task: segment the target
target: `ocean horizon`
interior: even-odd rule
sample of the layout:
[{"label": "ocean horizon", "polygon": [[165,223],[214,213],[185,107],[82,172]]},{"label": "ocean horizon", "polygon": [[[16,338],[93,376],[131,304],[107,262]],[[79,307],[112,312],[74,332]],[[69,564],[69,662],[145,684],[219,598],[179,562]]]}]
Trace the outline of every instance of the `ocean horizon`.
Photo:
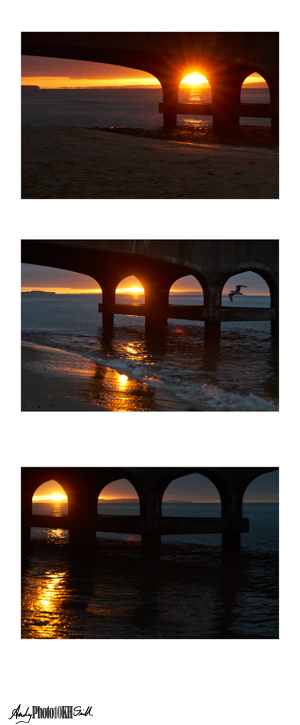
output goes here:
[{"label": "ocean horizon", "polygon": [[[158,110],[158,104],[163,101],[162,88],[97,88],[95,89],[43,89],[22,91],[22,124],[27,125],[73,127],[124,127],[154,129],[161,127],[164,119]],[[182,103],[195,102],[210,103],[211,95],[210,90],[204,89],[196,90],[180,90],[179,99]],[[242,103],[269,103],[269,90],[265,88],[253,89],[243,89],[242,96]],[[178,125],[191,125],[197,127],[212,125],[212,116],[194,116],[190,114],[178,114]],[[245,117],[240,120],[241,125],[270,126],[272,120],[260,118],[249,118]]]}]

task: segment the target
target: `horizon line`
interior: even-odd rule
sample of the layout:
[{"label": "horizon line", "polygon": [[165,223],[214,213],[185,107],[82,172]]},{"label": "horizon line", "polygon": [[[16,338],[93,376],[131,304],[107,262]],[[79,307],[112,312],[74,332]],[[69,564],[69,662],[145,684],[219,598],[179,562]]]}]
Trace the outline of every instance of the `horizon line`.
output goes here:
[{"label": "horizon line", "polygon": [[[21,293],[32,292],[43,292],[41,293],[53,292],[56,294],[102,294],[101,288],[92,289],[84,288],[86,289],[63,287],[53,287],[45,288],[29,286],[28,287],[22,286],[21,289]],[[174,296],[182,294],[186,294],[198,296],[203,296],[203,292],[201,290],[189,289],[183,289],[181,290],[170,290],[169,294]],[[144,295],[144,290],[142,289],[138,291],[135,289],[134,291],[126,288],[115,289],[115,294],[125,294],[133,296],[140,296]],[[269,296],[270,293],[266,292],[262,292],[260,293],[250,294],[244,293],[243,296]],[[227,296],[227,292],[222,293]]]},{"label": "horizon line", "polygon": [[[205,503],[214,504],[221,504],[221,501],[213,500],[200,500],[194,501],[182,499],[179,500],[173,499],[162,500],[162,503],[175,504],[201,504]],[[134,498],[103,498],[99,497],[96,503],[104,503],[102,502],[111,503],[139,503],[138,499]],[[63,499],[56,501],[49,497],[33,497],[32,500],[33,503],[68,503],[68,499]],[[253,499],[248,501],[243,501],[243,503],[279,503],[279,499],[265,500],[257,499]]]},{"label": "horizon line", "polygon": [[[82,78],[72,79],[68,76],[23,76],[21,79],[21,88],[32,87],[41,90],[70,90],[81,89],[85,90],[94,89],[102,89],[137,88],[162,88],[159,80],[154,77],[150,79],[148,78],[120,78],[100,79],[98,80]],[[211,88],[208,79],[196,84],[181,81],[179,88],[194,90],[207,90]],[[268,89],[268,85],[264,78],[256,77],[256,80],[249,79],[249,75],[243,82],[242,87],[246,86],[250,86],[254,89],[261,87]]]}]

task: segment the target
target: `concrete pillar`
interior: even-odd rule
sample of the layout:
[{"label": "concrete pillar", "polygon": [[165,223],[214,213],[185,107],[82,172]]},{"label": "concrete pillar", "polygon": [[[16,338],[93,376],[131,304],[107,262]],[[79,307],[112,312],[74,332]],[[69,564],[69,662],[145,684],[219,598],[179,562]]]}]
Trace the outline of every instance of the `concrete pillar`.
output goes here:
[{"label": "concrete pillar", "polygon": [[279,138],[279,115],[280,114],[276,113],[271,117],[271,128],[272,136],[276,138]]},{"label": "concrete pillar", "polygon": [[233,132],[238,130],[239,126],[239,114],[240,94],[241,84],[240,79],[231,78],[226,75],[226,79],[222,78],[215,79],[211,84],[212,94],[213,116],[213,130],[215,134],[221,138],[226,138]]},{"label": "concrete pillar", "polygon": [[156,558],[160,556],[161,550],[161,537],[159,534],[151,533],[143,533],[141,537],[142,555],[148,558]]},{"label": "concrete pillar", "polygon": [[21,544],[22,550],[28,546],[30,541],[31,531],[31,527],[28,525],[23,525],[22,523],[21,532]]},{"label": "concrete pillar", "polygon": [[[24,485],[22,485],[21,508],[21,542],[22,548],[28,545],[30,541],[31,530],[31,526],[27,523],[30,519],[32,514],[32,493],[31,488],[26,489]],[[22,473],[22,478],[26,479],[26,474]]]},{"label": "concrete pillar", "polygon": [[[217,276],[212,275],[210,276],[209,287],[207,297],[207,303],[205,304],[205,308],[220,308],[221,304],[221,297],[222,287]],[[221,329],[221,324],[219,321],[211,320],[207,320],[204,324],[204,337],[206,341],[218,343],[220,341]]]},{"label": "concrete pillar", "polygon": [[163,104],[167,107],[163,114],[163,126],[166,131],[171,131],[176,128],[177,124],[177,114],[175,108],[178,102],[178,90],[179,84],[176,82],[164,81],[166,82],[162,82],[163,98]]},{"label": "concrete pillar", "polygon": [[271,128],[272,136],[279,139],[279,87],[274,87],[274,90],[270,88],[271,98],[272,111],[271,122]]},{"label": "concrete pillar", "polygon": [[271,334],[274,339],[277,339],[279,336],[279,320],[277,319],[278,320],[271,321]]},{"label": "concrete pillar", "polygon": [[[115,304],[115,288],[112,284],[108,286],[102,286],[102,302],[105,306],[105,304]],[[113,328],[114,322],[114,314],[103,311],[102,316],[102,325],[104,331],[109,331]]]},{"label": "concrete pillar", "polygon": [[74,491],[72,497],[69,498],[69,543],[71,547],[80,550],[92,545],[95,541],[96,535],[97,502],[94,497],[86,490],[83,488]]},{"label": "concrete pillar", "polygon": [[220,341],[221,333],[221,323],[218,321],[205,321],[204,326],[204,333],[205,341],[216,342],[218,343]]},{"label": "concrete pillar", "polygon": [[240,550],[241,538],[241,534],[239,533],[226,533],[222,534],[222,545],[223,549],[233,551],[231,550],[236,551]]},{"label": "concrete pillar", "polygon": [[[161,305],[168,305],[169,295],[169,288],[152,287],[145,290],[145,303],[148,309],[148,314],[146,314],[145,323],[145,329],[146,335],[157,336],[157,335],[165,332],[167,327],[167,317],[158,317],[155,313],[157,309]],[[153,308],[153,312],[151,312],[151,307]]]},{"label": "concrete pillar", "polygon": [[[247,485],[249,474],[248,470],[244,473],[243,469],[234,469],[224,469],[223,476],[225,487],[222,487],[221,497],[222,507],[222,517],[227,518],[242,518],[242,504],[244,491]],[[222,545],[225,550],[240,550],[241,537],[240,533],[224,533],[222,536]]]},{"label": "concrete pillar", "polygon": [[158,532],[158,529],[161,517],[162,485],[161,477],[161,470],[157,469],[149,469],[143,471],[143,479],[145,487],[146,500],[145,513],[145,523],[147,530],[143,533],[141,538],[142,546],[142,555],[149,558],[159,557],[161,552],[161,536]]}]

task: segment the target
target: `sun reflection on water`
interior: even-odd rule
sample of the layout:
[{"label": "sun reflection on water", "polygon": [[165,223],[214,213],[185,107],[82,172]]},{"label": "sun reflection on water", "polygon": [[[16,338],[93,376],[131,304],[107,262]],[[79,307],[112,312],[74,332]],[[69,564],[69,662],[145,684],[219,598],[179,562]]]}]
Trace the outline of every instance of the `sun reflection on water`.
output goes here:
[{"label": "sun reflection on water", "polygon": [[117,376],[118,375],[116,382],[117,382],[118,389],[121,391],[126,390],[127,386],[129,382],[128,376],[124,374],[119,375],[117,372]]},{"label": "sun reflection on water", "polygon": [[64,636],[64,625],[61,612],[63,604],[67,597],[66,578],[66,571],[55,572],[51,570],[47,570],[44,575],[33,581],[31,587],[26,593],[24,601],[22,602],[23,616],[23,625],[34,628],[34,638],[60,638]]},{"label": "sun reflection on water", "polygon": [[50,572],[46,572],[45,575],[47,577],[42,586],[38,587],[37,605],[41,611],[54,612],[57,608],[58,604],[61,600],[61,596],[62,592],[58,590],[64,589],[64,584],[65,572],[62,572],[54,574]]}]

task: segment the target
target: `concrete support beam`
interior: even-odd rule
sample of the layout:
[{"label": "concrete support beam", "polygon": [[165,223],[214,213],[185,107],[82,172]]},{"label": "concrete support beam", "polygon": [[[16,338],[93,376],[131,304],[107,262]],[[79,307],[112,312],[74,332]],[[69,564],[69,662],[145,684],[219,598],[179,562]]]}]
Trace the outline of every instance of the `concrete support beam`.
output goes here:
[{"label": "concrete support beam", "polygon": [[161,304],[156,303],[152,305],[147,304],[143,305],[133,304],[107,304],[99,303],[98,307],[98,311],[106,315],[112,315],[116,314],[136,316],[143,316],[147,318],[155,320],[153,326],[157,325],[157,320],[163,320],[165,324],[166,319],[177,319],[199,321],[218,323],[219,322],[242,321],[266,321],[277,322],[278,318],[278,309],[274,308],[244,308],[224,307],[210,308],[199,305],[192,306]]},{"label": "concrete support beam", "polygon": [[[232,115],[234,114],[235,119],[243,117],[266,118],[273,118],[273,110],[271,104],[267,103],[238,103],[234,106],[232,106],[231,111]],[[200,103],[196,104],[192,103],[177,103],[173,108],[173,114],[187,114],[203,116],[211,116],[215,113],[216,117],[215,106],[211,103]],[[168,111],[168,107],[163,103],[159,103],[159,112],[164,113]]]},{"label": "concrete support beam", "polygon": [[171,517],[159,516],[154,519],[144,519],[140,516],[106,515],[95,515],[87,521],[83,518],[76,524],[70,520],[69,516],[36,515],[32,513],[29,524],[25,528],[36,527],[58,529],[68,529],[72,532],[74,540],[82,537],[89,538],[89,533],[96,532],[102,532],[132,534],[149,536],[199,534],[226,533],[247,533],[249,529],[249,519],[240,517],[230,518],[220,517]]}]

